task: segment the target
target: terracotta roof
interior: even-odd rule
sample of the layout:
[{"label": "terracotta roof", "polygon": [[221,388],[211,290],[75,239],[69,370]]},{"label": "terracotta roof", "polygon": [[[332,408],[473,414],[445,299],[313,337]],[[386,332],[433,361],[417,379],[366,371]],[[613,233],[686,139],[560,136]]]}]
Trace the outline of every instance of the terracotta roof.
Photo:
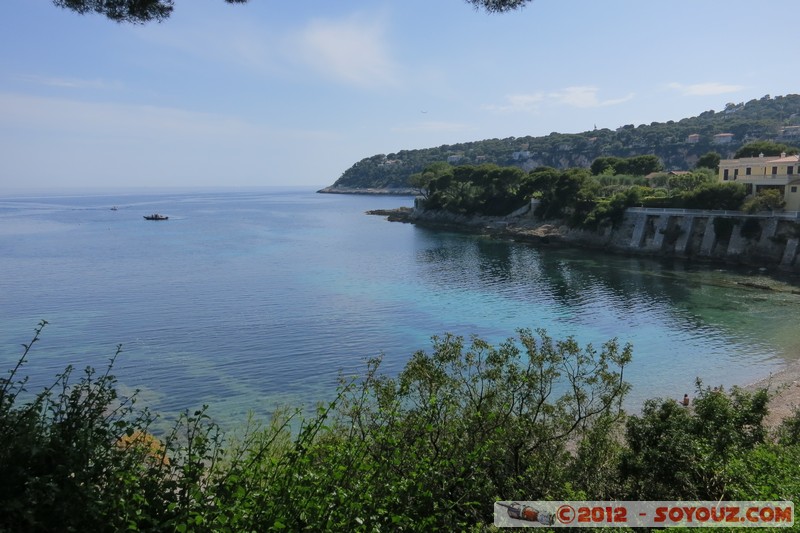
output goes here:
[{"label": "terracotta roof", "polygon": [[770,159],[769,162],[772,163],[795,163],[800,161],[800,155],[790,155],[788,156],[780,157],[776,159]]}]

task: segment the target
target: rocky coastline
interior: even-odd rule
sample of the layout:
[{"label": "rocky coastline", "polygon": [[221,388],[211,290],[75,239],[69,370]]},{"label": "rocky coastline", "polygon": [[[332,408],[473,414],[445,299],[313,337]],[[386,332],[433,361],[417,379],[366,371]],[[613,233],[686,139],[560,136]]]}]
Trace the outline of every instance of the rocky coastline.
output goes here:
[{"label": "rocky coastline", "polygon": [[571,231],[566,225],[557,221],[538,222],[528,218],[520,218],[477,216],[467,216],[444,212],[426,211],[418,211],[408,207],[402,207],[393,209],[383,209],[366,211],[368,215],[385,216],[389,221],[416,224],[424,227],[477,234],[523,242],[529,242],[539,244],[562,245],[569,245],[574,239],[570,238]]},{"label": "rocky coastline", "polygon": [[414,196],[418,194],[418,190],[410,188],[361,188],[343,187],[332,185],[319,190],[316,192],[323,194],[344,194],[367,195],[392,196]]},{"label": "rocky coastline", "polygon": [[[595,230],[572,227],[562,220],[539,220],[532,216],[530,211],[503,217],[469,216],[440,211],[427,211],[404,207],[395,209],[368,211],[368,214],[384,216],[391,221],[410,223],[431,228],[485,235],[491,237],[546,246],[578,247],[628,255],[683,259],[702,262],[755,267],[785,274],[800,274],[800,259],[797,233],[800,227],[797,221],[766,215],[759,216],[735,212],[708,212],[668,214],[639,209],[629,209],[621,223],[616,227],[607,226]],[[748,225],[759,229],[753,234],[747,231]],[[720,231],[727,227],[727,235]]]}]

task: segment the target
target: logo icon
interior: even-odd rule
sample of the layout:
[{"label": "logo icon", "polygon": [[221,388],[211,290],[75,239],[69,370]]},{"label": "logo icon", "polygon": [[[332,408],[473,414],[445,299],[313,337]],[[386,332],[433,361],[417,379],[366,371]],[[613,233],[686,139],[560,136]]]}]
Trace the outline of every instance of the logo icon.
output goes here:
[{"label": "logo icon", "polygon": [[499,505],[506,508],[508,516],[513,519],[522,520],[532,522],[537,522],[544,525],[554,525],[554,518],[552,514],[545,511],[538,510],[530,506],[524,505],[518,502],[513,502],[509,504],[498,502]]}]

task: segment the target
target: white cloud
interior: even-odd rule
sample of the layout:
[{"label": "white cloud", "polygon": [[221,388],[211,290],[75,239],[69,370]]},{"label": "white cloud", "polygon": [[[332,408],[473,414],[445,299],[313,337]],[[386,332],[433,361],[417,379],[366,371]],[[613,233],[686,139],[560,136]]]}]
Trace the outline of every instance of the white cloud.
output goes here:
[{"label": "white cloud", "polygon": [[363,15],[354,15],[341,20],[333,20],[317,19],[312,21],[301,31],[292,38],[296,51],[303,62],[318,72],[341,83],[367,88],[397,84],[396,67],[390,56],[386,42],[385,26],[381,18],[369,18]]},{"label": "white cloud", "polygon": [[674,82],[668,84],[668,88],[678,91],[686,96],[712,96],[738,92],[746,88],[740,85],[726,84],[715,82],[711,82],[687,85]]},{"label": "white cloud", "polygon": [[600,100],[597,95],[599,88],[588,86],[576,86],[574,87],[568,87],[562,90],[548,94],[548,99],[556,103],[579,108],[592,108],[612,106],[631,100],[634,96],[632,92],[625,96],[614,99]]},{"label": "white cloud", "polygon": [[152,44],[171,47],[193,57],[229,65],[233,63],[246,70],[261,75],[295,78],[312,74],[341,84],[365,88],[396,85],[402,77],[397,73],[398,67],[391,57],[388,41],[386,17],[381,14],[354,13],[340,18],[317,18],[305,21],[302,26],[275,27],[256,25],[244,18],[227,16],[221,21],[200,20],[189,26],[180,26],[168,32],[159,27],[150,27],[138,30],[141,38]]},{"label": "white cloud", "polygon": [[506,97],[506,103],[499,105],[485,105],[484,109],[507,112],[520,112],[537,113],[543,105],[563,105],[580,108],[592,108],[612,106],[631,100],[634,96],[633,92],[621,98],[600,100],[597,95],[599,91],[597,87],[583,86],[574,86],[547,93],[543,92],[524,94],[513,94]]}]

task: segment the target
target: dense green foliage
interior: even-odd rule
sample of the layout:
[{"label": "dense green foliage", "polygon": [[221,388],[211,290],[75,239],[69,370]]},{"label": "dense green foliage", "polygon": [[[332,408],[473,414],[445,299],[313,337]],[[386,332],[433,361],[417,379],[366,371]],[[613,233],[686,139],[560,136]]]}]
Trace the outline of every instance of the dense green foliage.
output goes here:
[{"label": "dense green foliage", "polygon": [[694,168],[706,168],[712,170],[715,174],[718,170],[721,159],[720,153],[715,152],[710,152],[705,154],[699,158]]},{"label": "dense green foliage", "polygon": [[382,531],[480,530],[492,521],[493,502],[503,499],[744,499],[791,500],[800,494],[800,412],[789,418],[773,436],[763,426],[768,394],[704,389],[699,382],[694,406],[684,407],[672,400],[649,400],[640,415],[626,418],[620,407],[628,388],[622,376],[631,359],[631,348],[610,340],[601,349],[581,348],[572,338],[556,342],[541,331],[520,330],[517,337],[493,347],[477,337],[468,342],[450,335],[434,339],[431,352],[416,352],[397,378],[380,374],[380,360],[371,360],[362,378],[342,381],[335,399],[302,421],[298,431],[289,431],[292,416],[276,415],[268,427],[250,423],[237,434],[223,435],[204,409],[181,417],[160,439],[149,434],[154,417],[135,407],[135,398],[119,398],[111,371],[119,350],[101,376],[91,368],[74,384],[67,369],[49,388],[26,401],[26,379],[18,377],[46,322],[42,322],[15,368],[0,383],[0,527],[0,531]]},{"label": "dense green foliage", "polygon": [[712,500],[724,493],[731,480],[727,467],[733,457],[749,452],[766,441],[766,431],[762,424],[767,412],[768,395],[763,390],[753,394],[745,394],[737,390],[728,395],[698,385],[700,393],[691,412],[676,402],[646,401],[641,417],[631,417],[626,427],[627,450],[623,451],[621,465],[622,483],[629,495],[636,499],[679,499]]},{"label": "dense green foliage", "polygon": [[525,173],[521,169],[514,167],[499,167],[495,165],[444,167],[438,165],[423,172],[420,177],[413,180],[425,191],[426,209],[441,209],[460,214],[477,214],[502,216],[522,206],[527,202],[528,190],[524,188]]},{"label": "dense green foliage", "polygon": [[[710,169],[702,168],[680,174],[651,173],[647,179],[642,175],[626,175],[614,174],[615,168],[647,172],[660,165],[649,156],[626,159],[605,158],[592,168],[601,174],[595,176],[588,170],[580,168],[561,170],[550,167],[541,167],[526,173],[516,167],[499,167],[495,165],[470,166],[466,165],[454,167],[445,163],[436,163],[411,177],[411,182],[420,192],[423,198],[421,206],[427,210],[441,210],[461,215],[505,216],[529,204],[531,199],[539,200],[535,215],[544,220],[563,219],[574,226],[595,229],[606,225],[616,226],[622,221],[626,207],[635,206],[739,210],[746,196],[744,186],[738,183],[717,183],[715,174]],[[757,208],[766,206],[761,195]],[[778,209],[778,203],[770,203],[771,208]]]},{"label": "dense green foliage", "polygon": [[765,189],[760,191],[746,201],[742,206],[742,210],[751,213],[780,210],[785,206],[785,202],[780,192],[775,189]]},{"label": "dense green foliage", "polygon": [[793,154],[797,154],[799,150],[795,147],[791,147],[785,144],[768,141],[757,141],[746,144],[734,153],[734,158],[738,158],[757,157],[762,154],[766,156],[778,156],[782,153]]},{"label": "dense green foliage", "polygon": [[[737,150],[753,139],[779,143],[797,144],[797,138],[788,133],[787,126],[800,125],[800,95],[767,97],[738,104],[728,103],[722,111],[709,110],[695,117],[660,123],[622,126],[616,130],[600,129],[574,134],[553,133],[539,137],[528,136],[485,140],[421,149],[404,149],[394,153],[376,155],[364,158],[345,171],[333,186],[355,188],[407,188],[409,177],[420,172],[433,163],[443,162],[455,165],[478,165],[486,163],[502,166],[516,166],[526,171],[545,166],[561,169],[590,167],[595,160],[604,157],[627,158],[639,156],[655,156],[667,170],[686,170],[694,168],[707,153],[715,152],[725,159],[733,157]],[[713,135],[731,132],[734,136],[730,143],[718,144]]]},{"label": "dense green foliage", "polygon": [[590,166],[591,174],[596,175],[606,174],[609,175],[631,175],[642,176],[663,170],[663,165],[657,156],[653,155],[643,155],[626,158],[611,156],[597,157]]},{"label": "dense green foliage", "polygon": [[739,210],[745,198],[746,194],[744,186],[738,183],[710,183],[697,188],[683,195],[679,204],[673,206],[678,206],[693,209],[734,210]]}]

